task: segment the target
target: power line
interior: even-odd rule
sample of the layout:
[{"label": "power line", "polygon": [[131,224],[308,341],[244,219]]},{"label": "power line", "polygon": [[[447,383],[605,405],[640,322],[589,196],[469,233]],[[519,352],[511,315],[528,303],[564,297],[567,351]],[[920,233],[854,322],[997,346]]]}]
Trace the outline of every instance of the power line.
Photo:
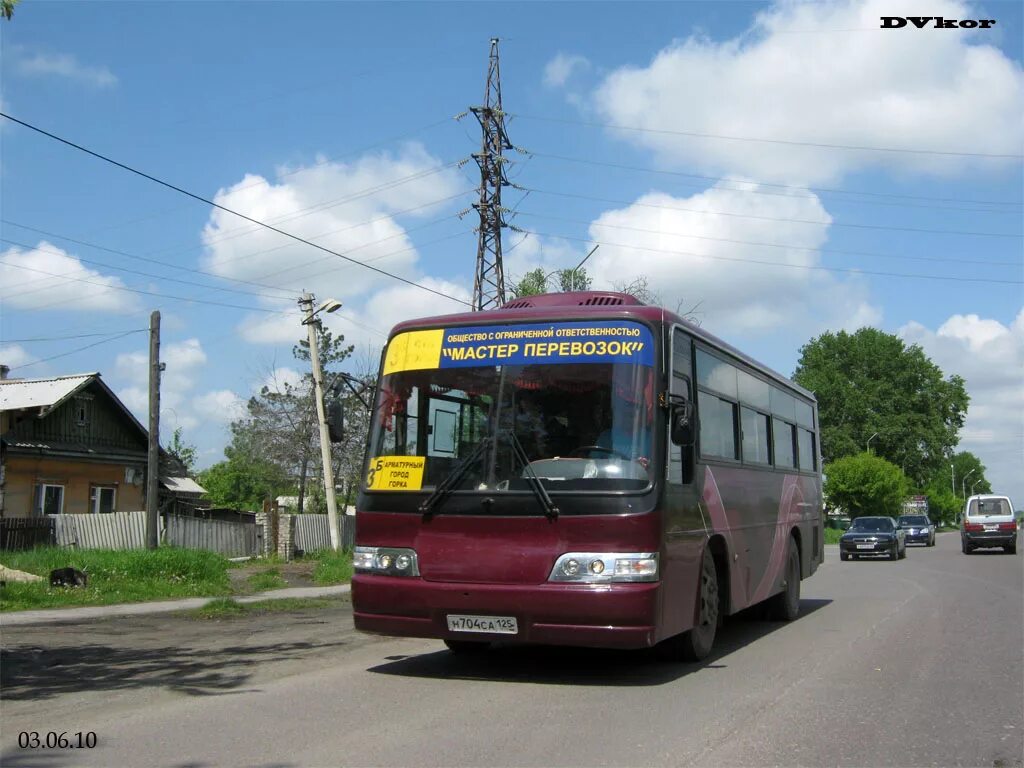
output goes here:
[{"label": "power line", "polygon": [[737,257],[715,256],[678,250],[647,247],[631,244],[615,243],[592,238],[575,237],[559,234],[520,229],[521,232],[534,235],[627,249],[681,256],[691,256],[697,258],[721,261],[755,264],[772,267],[881,276],[906,278],[1008,285],[1024,285],[1023,280],[1003,280],[966,277],[942,276],[925,274],[901,273],[853,268],[830,267],[822,265],[805,265],[766,261]]},{"label": "power line", "polygon": [[589,121],[514,113],[510,116],[525,119],[635,132],[674,135],[721,140],[752,142],[829,149],[946,156],[974,157],[996,159],[1024,159],[1024,155],[934,150],[857,145],[851,145],[754,137],[747,137],[677,130],[646,128],[634,126],[626,126]]},{"label": "power line", "polygon": [[783,217],[773,217],[751,214],[705,210],[680,206],[663,206],[618,199],[598,197],[566,192],[540,189],[531,187],[530,190],[538,194],[545,194],[571,198],[639,207],[645,207],[693,213],[703,215],[711,215],[823,226],[933,234],[987,237],[1022,238],[1022,234],[977,231],[945,230],[829,221],[811,220]]},{"label": "power line", "polygon": [[210,206],[226,212],[297,241],[355,264],[359,264],[370,270],[441,297],[469,306],[471,303],[403,277],[369,265],[364,264],[341,253],[325,247],[219,204],[213,201],[110,158],[23,121],[1,112],[0,116],[4,117],[47,137],[121,168],[127,171]]},{"label": "power line", "polygon": [[12,367],[10,370],[16,370],[36,365],[53,360],[71,355],[124,337],[135,333],[148,332],[148,329],[137,329],[124,332],[110,338],[105,339],[62,353],[21,365]]},{"label": "power line", "polygon": [[519,215],[598,227],[640,232],[673,237],[758,246],[844,255],[865,256],[875,258],[985,265],[1021,267],[1020,262],[1013,262],[905,255],[841,249],[821,248],[783,243],[775,243],[681,233],[668,232],[664,230],[608,224],[523,211]]},{"label": "power line", "polygon": [[[263,296],[265,293],[241,289],[214,285],[136,270],[80,256],[72,256],[79,261],[110,269],[155,279],[203,288],[216,291],[220,291],[252,296]],[[29,250],[64,256],[64,252],[26,244],[6,238],[0,238],[0,241]],[[53,237],[63,239],[100,250],[108,251],[131,258],[138,258],[145,261],[153,261],[124,252],[69,238],[63,238],[53,233]],[[253,284],[268,290],[283,293],[278,298],[285,298],[289,297],[282,288],[223,277],[222,279],[238,282]],[[220,278],[221,276],[199,270],[186,269],[188,271]],[[9,262],[0,261],[0,264],[8,264]],[[158,262],[164,266],[172,266]]]},{"label": "power line", "polygon": [[[881,201],[861,200],[846,200],[842,202],[879,205],[886,204],[911,207],[931,207],[930,203],[964,203],[974,205],[995,205],[1019,208],[1023,205],[1018,201],[982,200],[962,198],[949,198],[876,192],[772,183],[760,181],[753,181],[759,187],[768,187],[785,190],[806,191],[819,194],[854,195],[893,199],[891,203]],[[736,184],[743,183],[744,179],[696,174],[582,158],[533,151],[516,147],[533,158],[533,156],[581,164],[694,179],[702,181],[725,182]],[[752,194],[775,195],[780,194],[761,189],[747,189],[728,187],[730,191]],[[975,208],[956,208],[943,206],[947,210],[962,210],[976,212],[1007,213],[1011,211],[1000,211]],[[896,202],[901,199],[922,201],[929,204],[920,206]]]},{"label": "power line", "polygon": [[[120,332],[78,334],[61,336],[24,338],[16,339],[0,339],[4,343],[31,343],[55,341],[105,336],[114,336]],[[126,332],[124,333],[139,332],[147,332],[147,327]]]},{"label": "power line", "polygon": [[[9,266],[19,269],[29,271],[63,279],[98,286],[105,290],[119,290],[133,293],[161,298],[193,303],[263,312],[277,315],[281,312],[248,305],[239,305],[166,294],[134,288],[128,286],[114,285],[50,272],[36,268],[9,262],[4,262]],[[63,299],[54,303],[62,303],[67,300]]]}]

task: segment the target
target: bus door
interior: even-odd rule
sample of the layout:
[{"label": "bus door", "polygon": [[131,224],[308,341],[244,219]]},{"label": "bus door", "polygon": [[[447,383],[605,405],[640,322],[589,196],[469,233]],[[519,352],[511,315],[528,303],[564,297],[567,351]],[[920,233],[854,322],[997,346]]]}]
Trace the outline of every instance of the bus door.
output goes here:
[{"label": "bus door", "polygon": [[696,476],[696,415],[692,416],[689,436],[681,441],[672,437],[672,412],[685,402],[695,406],[695,391],[693,385],[692,338],[677,326],[671,330],[670,353],[668,359],[669,417],[666,421],[667,469],[663,510],[665,560],[663,572],[663,615],[662,636],[674,634],[693,626],[695,586],[700,566],[700,560],[707,537],[707,523],[701,510],[699,490],[701,485]]}]

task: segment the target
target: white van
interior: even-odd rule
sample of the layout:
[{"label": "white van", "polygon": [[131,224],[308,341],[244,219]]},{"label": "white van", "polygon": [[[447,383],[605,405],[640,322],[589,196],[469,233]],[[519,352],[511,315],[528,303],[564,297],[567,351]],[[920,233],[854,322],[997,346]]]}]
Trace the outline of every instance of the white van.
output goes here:
[{"label": "white van", "polygon": [[1007,554],[1015,554],[1017,542],[1017,525],[1013,508],[1010,499],[1006,496],[991,494],[970,496],[966,501],[960,527],[963,554],[970,554],[974,549],[981,548],[1002,547]]}]

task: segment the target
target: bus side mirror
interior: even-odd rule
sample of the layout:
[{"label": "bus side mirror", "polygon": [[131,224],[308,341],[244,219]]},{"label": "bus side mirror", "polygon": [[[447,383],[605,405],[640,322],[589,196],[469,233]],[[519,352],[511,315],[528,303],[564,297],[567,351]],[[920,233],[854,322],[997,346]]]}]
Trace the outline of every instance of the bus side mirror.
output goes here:
[{"label": "bus side mirror", "polygon": [[344,439],[344,408],[342,400],[336,397],[332,399],[328,402],[326,416],[329,438],[332,443],[341,443]]},{"label": "bus side mirror", "polygon": [[671,424],[670,433],[672,442],[677,445],[684,446],[689,446],[693,444],[693,407],[692,402],[687,401],[674,405],[671,411]]}]

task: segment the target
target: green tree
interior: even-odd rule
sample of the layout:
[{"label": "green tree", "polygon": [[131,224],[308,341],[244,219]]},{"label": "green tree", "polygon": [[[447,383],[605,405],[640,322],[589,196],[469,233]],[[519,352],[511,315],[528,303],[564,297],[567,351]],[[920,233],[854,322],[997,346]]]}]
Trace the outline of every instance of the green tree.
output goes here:
[{"label": "green tree", "polygon": [[900,468],[878,456],[866,452],[832,461],[824,468],[825,480],[823,491],[830,505],[841,508],[852,518],[867,515],[889,515],[894,517],[899,514],[909,491],[909,483]]},{"label": "green tree", "polygon": [[174,430],[171,441],[167,448],[167,452],[181,463],[190,477],[194,474],[195,466],[197,455],[197,450],[195,446],[191,444],[185,443],[182,437],[182,428],[179,427]]},{"label": "green tree", "polygon": [[9,20],[13,17],[14,7],[20,0],[0,0],[0,15]]},{"label": "green tree", "polygon": [[244,448],[229,446],[225,451],[227,459],[212,466],[199,474],[199,483],[206,489],[208,497],[214,505],[260,511],[264,500],[289,492],[294,488],[292,481],[278,465],[271,461],[253,455]]},{"label": "green tree", "polygon": [[947,379],[916,344],[908,346],[897,337],[872,328],[863,328],[852,334],[843,331],[821,335],[804,346],[793,379],[817,395],[820,419],[822,454],[831,461],[863,452],[870,438],[871,451],[898,466],[919,488],[949,465],[946,460],[959,440],[958,434],[964,422],[969,400],[962,378],[954,375]]},{"label": "green tree", "polygon": [[582,291],[591,289],[592,279],[586,272],[585,267],[574,270],[569,268],[557,270],[552,273],[546,275],[541,267],[526,273],[512,288],[512,294],[514,298],[519,298],[551,292],[551,279],[554,278],[554,284],[558,286],[558,292]]},{"label": "green tree", "polygon": [[514,298],[520,298],[528,296],[543,294],[547,292],[547,281],[543,269],[538,268],[526,273],[521,280],[512,287],[512,294]]},{"label": "green tree", "polygon": [[947,484],[952,488],[955,483],[955,493],[962,501],[965,495],[970,495],[973,487],[975,493],[992,493],[991,484],[985,476],[986,468],[979,458],[969,451],[962,451],[952,455],[949,461],[951,467],[946,467],[944,473],[947,478]]},{"label": "green tree", "polygon": [[[264,386],[248,401],[246,416],[232,423],[233,447],[246,446],[248,452],[271,462],[278,467],[285,477],[290,478],[298,496],[298,512],[304,511],[311,481],[321,474],[318,470],[320,462],[319,432],[311,371],[307,372],[298,383],[283,381]],[[349,358],[354,348],[345,344],[343,336],[337,337],[317,323],[318,350],[328,389],[332,378],[330,368],[339,365]],[[293,356],[309,370],[310,355],[308,339],[303,339],[293,349]],[[338,477],[340,462],[335,460],[334,476]],[[354,438],[346,435],[346,442]]]},{"label": "green tree", "polygon": [[581,267],[577,269],[565,269],[559,270],[556,274],[561,293],[562,292],[579,291],[585,291],[590,290],[592,279],[587,273],[585,267]]}]

